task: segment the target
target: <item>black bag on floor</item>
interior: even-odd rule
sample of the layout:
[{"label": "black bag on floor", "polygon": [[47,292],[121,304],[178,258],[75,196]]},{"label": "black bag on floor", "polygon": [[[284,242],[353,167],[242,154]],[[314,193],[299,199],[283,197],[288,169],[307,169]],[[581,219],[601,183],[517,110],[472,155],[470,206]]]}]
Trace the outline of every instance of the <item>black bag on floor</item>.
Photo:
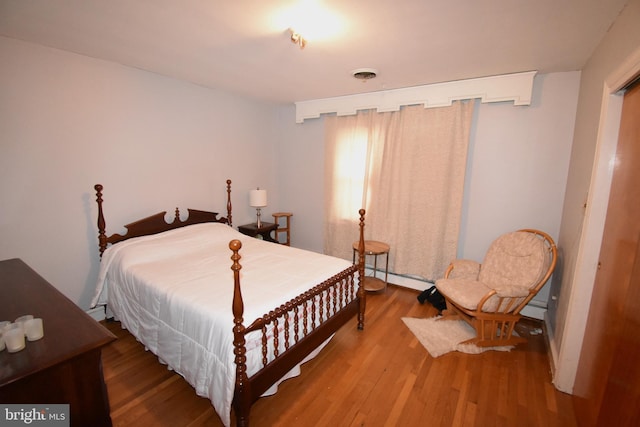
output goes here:
[{"label": "black bag on floor", "polygon": [[439,292],[435,286],[433,286],[420,293],[417,297],[418,301],[422,304],[426,301],[432,305],[440,312],[446,309],[446,302],[444,296]]}]

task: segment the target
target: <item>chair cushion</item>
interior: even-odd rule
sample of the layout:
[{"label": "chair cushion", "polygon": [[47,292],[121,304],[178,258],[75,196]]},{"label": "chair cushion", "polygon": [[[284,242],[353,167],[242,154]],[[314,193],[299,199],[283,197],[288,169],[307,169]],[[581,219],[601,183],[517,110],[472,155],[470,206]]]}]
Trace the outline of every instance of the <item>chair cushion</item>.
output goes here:
[{"label": "chair cushion", "polygon": [[518,298],[527,297],[530,292],[529,288],[520,287],[516,286],[506,286],[504,287],[496,288],[496,293],[499,297],[510,298]]},{"label": "chair cushion", "polygon": [[480,265],[477,261],[462,259],[457,259],[452,262],[453,268],[449,274],[448,278],[453,279],[466,279],[477,280],[480,270]]},{"label": "chair cushion", "polygon": [[[435,284],[437,289],[445,296],[453,302],[460,306],[470,310],[476,310],[479,302],[484,296],[492,290],[480,281],[464,279],[439,279]],[[494,311],[497,307],[498,299],[493,297],[483,306],[483,311]]]},{"label": "chair cushion", "polygon": [[487,286],[494,289],[512,286],[523,288],[530,288],[537,284],[546,272],[548,268],[548,258],[544,241],[531,232],[512,232],[501,236],[492,243],[484,259],[478,278],[482,282]]}]

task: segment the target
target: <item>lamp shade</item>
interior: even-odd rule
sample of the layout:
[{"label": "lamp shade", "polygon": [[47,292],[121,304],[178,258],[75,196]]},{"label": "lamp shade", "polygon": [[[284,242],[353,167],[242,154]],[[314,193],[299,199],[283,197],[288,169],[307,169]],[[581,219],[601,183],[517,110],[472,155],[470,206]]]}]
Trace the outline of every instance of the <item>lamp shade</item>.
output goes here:
[{"label": "lamp shade", "polygon": [[263,189],[256,189],[250,191],[250,207],[267,207],[267,191]]}]

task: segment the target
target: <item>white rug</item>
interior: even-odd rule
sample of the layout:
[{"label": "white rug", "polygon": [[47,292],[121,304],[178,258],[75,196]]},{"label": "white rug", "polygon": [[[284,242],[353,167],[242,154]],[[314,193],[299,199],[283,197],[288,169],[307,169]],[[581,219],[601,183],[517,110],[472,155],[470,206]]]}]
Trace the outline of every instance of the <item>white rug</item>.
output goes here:
[{"label": "white rug", "polygon": [[460,320],[436,320],[440,317],[426,318],[415,318],[403,317],[402,320],[427,350],[431,356],[435,358],[452,351],[458,351],[471,354],[476,354],[491,350],[500,351],[510,351],[514,346],[490,347],[479,347],[474,344],[459,344],[476,336],[474,329],[464,321]]}]

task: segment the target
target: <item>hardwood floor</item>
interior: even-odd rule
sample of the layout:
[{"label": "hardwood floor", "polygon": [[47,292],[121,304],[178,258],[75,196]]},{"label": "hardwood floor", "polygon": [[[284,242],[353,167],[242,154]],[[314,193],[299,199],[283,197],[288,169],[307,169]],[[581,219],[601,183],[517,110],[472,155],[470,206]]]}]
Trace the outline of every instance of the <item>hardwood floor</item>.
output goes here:
[{"label": "hardwood floor", "polygon": [[[415,291],[390,285],[385,294],[368,294],[365,331],[358,331],[354,321],[341,329],[317,358],[303,365],[301,376],[284,382],[276,395],[262,398],[254,404],[251,414],[251,426],[549,426],[576,426],[571,397],[556,390],[551,383],[550,369],[543,335],[530,336],[527,344],[520,345],[510,352],[486,352],[477,356],[455,352],[433,359],[401,321],[401,317],[432,317],[438,313],[432,306],[418,304]],[[103,361],[114,426],[222,426],[208,399],[199,397],[183,379],[163,365],[116,322],[110,322],[105,325],[120,339],[103,349]],[[522,321],[517,331],[524,335],[541,324]]]}]

